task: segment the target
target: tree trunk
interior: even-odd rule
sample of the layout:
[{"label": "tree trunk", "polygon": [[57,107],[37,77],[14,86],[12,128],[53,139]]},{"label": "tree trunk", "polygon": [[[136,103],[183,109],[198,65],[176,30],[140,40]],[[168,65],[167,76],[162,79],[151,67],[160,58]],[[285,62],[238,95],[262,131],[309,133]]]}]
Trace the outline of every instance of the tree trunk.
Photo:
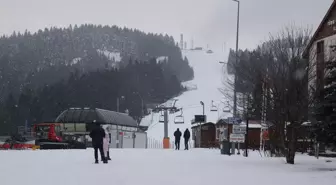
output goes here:
[{"label": "tree trunk", "polygon": [[286,157],[286,162],[289,164],[294,164],[294,161],[296,149],[296,131],[294,127],[292,126],[287,127],[288,130],[287,135],[288,143]]}]

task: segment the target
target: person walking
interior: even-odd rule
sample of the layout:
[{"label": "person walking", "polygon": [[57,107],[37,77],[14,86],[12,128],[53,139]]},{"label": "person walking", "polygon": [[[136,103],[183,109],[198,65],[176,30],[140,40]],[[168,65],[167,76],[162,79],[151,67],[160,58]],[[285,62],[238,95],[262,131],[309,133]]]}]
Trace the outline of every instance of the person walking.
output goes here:
[{"label": "person walking", "polygon": [[111,160],[109,152],[110,136],[109,134],[110,130],[108,125],[104,130],[105,130],[105,136],[103,141],[103,145],[104,155],[106,158],[106,160]]},{"label": "person walking", "polygon": [[185,150],[188,150],[189,149],[188,145],[190,137],[190,131],[187,129],[189,128],[187,128],[184,133],[183,136],[184,138]]},{"label": "person walking", "polygon": [[103,147],[103,141],[106,135],[104,129],[101,127],[100,127],[99,123],[96,123],[95,128],[91,131],[89,135],[92,139],[92,145],[94,149],[94,151],[95,163],[98,164],[98,149],[101,155],[101,159],[102,159],[104,163],[107,163],[107,160],[104,154]]},{"label": "person walking", "polygon": [[175,150],[179,150],[180,148],[180,139],[182,135],[182,134],[179,129],[178,127],[177,129],[174,133],[175,141]]}]

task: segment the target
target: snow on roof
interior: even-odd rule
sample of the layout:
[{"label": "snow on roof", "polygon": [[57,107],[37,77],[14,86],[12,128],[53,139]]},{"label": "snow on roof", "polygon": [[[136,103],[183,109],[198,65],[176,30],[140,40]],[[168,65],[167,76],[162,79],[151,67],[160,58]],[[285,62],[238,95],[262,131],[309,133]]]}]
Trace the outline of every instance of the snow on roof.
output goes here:
[{"label": "snow on roof", "polygon": [[[249,124],[249,127],[247,128],[264,128],[260,125],[262,124]],[[239,125],[242,127],[244,127],[245,126],[246,128],[246,123],[242,124]]]}]

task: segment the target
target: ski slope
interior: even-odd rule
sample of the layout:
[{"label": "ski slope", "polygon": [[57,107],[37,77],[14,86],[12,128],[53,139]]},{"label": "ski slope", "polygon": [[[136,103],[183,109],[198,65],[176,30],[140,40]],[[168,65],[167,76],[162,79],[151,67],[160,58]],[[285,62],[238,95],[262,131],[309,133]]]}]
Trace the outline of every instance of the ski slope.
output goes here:
[{"label": "ski slope", "polygon": [[224,184],[245,185],[328,185],[335,184],[336,159],[331,159],[332,162],[326,163],[326,159],[321,158],[318,160],[312,157],[297,154],[296,158],[297,165],[286,165],[283,158],[261,158],[257,152],[250,152],[249,158],[242,157],[241,155],[230,156],[220,155],[219,150],[203,149],[194,149],[187,151],[181,151],[157,149],[116,149],[110,150],[112,159],[108,164],[94,164],[93,151],[92,149],[85,150],[35,150],[37,151],[18,150],[0,151],[0,185],[94,185],[98,184],[115,185],[216,185]]},{"label": "ski slope", "polygon": [[[173,132],[179,127],[182,133],[187,128],[191,128],[191,121],[194,117],[195,114],[202,114],[202,106],[199,101],[204,101],[205,114],[208,122],[216,123],[219,117],[227,117],[232,115],[232,113],[223,112],[223,109],[229,105],[232,106],[232,102],[228,103],[226,102],[233,99],[223,95],[219,88],[226,88],[229,86],[225,83],[228,81],[226,73],[226,65],[218,62],[221,61],[226,61],[227,57],[224,52],[215,52],[211,54],[208,54],[204,51],[183,51],[183,53],[188,59],[190,64],[194,70],[194,79],[184,83],[187,86],[197,87],[197,89],[185,92],[181,95],[177,97],[176,108],[183,108],[184,124],[174,124],[174,117],[181,113],[169,114],[169,129],[168,134],[172,141],[173,138]],[[162,141],[164,132],[163,123],[159,123],[160,113],[154,113],[146,117],[141,121],[141,125],[149,126],[148,132],[148,137],[154,139]],[[212,101],[214,101],[214,105],[218,108],[218,111],[211,111]],[[169,100],[166,104],[170,104]]]}]

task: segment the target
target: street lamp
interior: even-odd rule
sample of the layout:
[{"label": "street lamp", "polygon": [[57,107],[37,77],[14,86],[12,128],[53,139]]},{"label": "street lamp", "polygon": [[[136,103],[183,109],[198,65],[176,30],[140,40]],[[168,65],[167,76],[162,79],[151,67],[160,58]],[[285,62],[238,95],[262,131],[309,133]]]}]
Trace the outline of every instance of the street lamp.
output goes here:
[{"label": "street lamp", "polygon": [[119,112],[120,102],[120,98],[123,99],[126,97],[122,96],[121,97],[117,97],[117,112]]},{"label": "street lamp", "polygon": [[[238,52],[239,36],[239,24],[240,8],[240,1],[238,0],[231,0],[238,3],[237,20],[237,24],[236,41],[236,61],[235,65],[239,64],[238,63]],[[237,114],[237,75],[235,70],[234,72],[234,102],[233,113],[233,117],[236,118]],[[232,146],[232,150],[234,154],[235,147],[234,143]],[[238,149],[238,153],[240,153],[239,150],[240,149]],[[238,148],[239,148],[239,142],[238,144]]]},{"label": "street lamp", "polygon": [[[233,0],[233,1],[238,3],[237,20],[237,24],[236,41],[236,66],[238,63],[238,52],[239,36],[239,28],[240,6],[240,1],[238,0]],[[233,116],[236,117],[237,105],[237,100],[236,83],[236,72],[235,70],[234,85],[234,103]]]},{"label": "street lamp", "polygon": [[144,110],[143,112],[144,108],[144,102],[142,97],[139,92],[135,93],[134,91],[133,94],[137,94],[139,97],[141,101],[141,118],[144,114]]},{"label": "street lamp", "polygon": [[200,101],[201,106],[202,104],[203,110],[203,115],[205,115],[204,106],[204,102],[202,101]]}]

